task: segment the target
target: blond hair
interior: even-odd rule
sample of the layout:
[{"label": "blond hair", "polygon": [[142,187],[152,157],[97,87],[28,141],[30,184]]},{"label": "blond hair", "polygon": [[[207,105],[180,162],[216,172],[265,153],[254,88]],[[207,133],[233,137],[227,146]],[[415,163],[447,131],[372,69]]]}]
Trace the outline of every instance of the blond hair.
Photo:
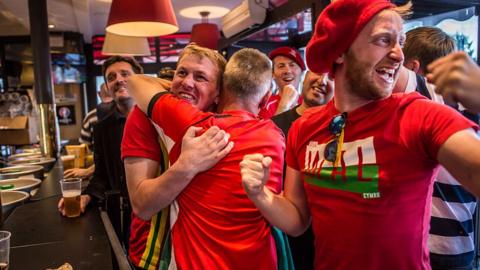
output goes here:
[{"label": "blond hair", "polygon": [[244,48],[234,53],[227,64],[224,75],[224,91],[230,91],[240,98],[255,97],[259,100],[266,94],[270,87],[272,76],[272,67],[270,59],[263,53],[256,49],[248,48]]}]

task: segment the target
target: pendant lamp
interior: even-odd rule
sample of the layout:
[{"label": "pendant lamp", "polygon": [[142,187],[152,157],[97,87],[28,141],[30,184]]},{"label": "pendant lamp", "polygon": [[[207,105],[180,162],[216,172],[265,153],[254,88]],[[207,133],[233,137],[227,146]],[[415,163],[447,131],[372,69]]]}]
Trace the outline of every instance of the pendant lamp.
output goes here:
[{"label": "pendant lamp", "polygon": [[113,0],[110,11],[106,31],[117,35],[143,37],[160,36],[170,34],[178,31],[179,28],[176,19],[170,0]]},{"label": "pendant lamp", "polygon": [[193,25],[191,33],[191,42],[193,42],[200,46],[216,50],[218,49],[218,41],[220,38],[220,33],[217,24],[208,23],[208,19],[209,13],[208,11],[201,11],[200,14],[202,18],[202,23],[196,24]]},{"label": "pendant lamp", "polygon": [[123,36],[107,32],[105,38],[102,49],[102,54],[107,55],[112,55],[135,56],[147,56],[151,55],[151,53],[147,37],[143,37]]}]

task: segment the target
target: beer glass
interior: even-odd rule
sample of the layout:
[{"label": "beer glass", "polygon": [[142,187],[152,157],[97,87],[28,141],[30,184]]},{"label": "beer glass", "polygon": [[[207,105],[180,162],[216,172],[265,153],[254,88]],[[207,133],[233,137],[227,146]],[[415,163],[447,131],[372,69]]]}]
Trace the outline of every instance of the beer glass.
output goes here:
[{"label": "beer glass", "polygon": [[9,259],[10,243],[10,239],[11,233],[7,231],[0,231],[0,270],[4,270],[8,269],[9,265]]},{"label": "beer glass", "polygon": [[81,213],[80,205],[81,187],[81,178],[69,178],[67,179],[62,179],[60,182],[62,191],[62,195],[64,200],[64,205],[65,215],[68,217],[78,217]]}]

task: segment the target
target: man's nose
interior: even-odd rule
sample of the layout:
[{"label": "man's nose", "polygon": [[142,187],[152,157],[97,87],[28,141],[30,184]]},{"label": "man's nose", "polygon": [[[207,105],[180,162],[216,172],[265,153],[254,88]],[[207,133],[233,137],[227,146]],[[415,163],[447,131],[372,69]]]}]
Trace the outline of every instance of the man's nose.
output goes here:
[{"label": "man's nose", "polygon": [[192,88],[194,84],[194,79],[192,74],[189,74],[183,78],[182,81],[182,86]]},{"label": "man's nose", "polygon": [[403,63],[404,59],[404,56],[402,48],[398,41],[396,42],[392,48],[389,55],[391,58],[398,62]]}]

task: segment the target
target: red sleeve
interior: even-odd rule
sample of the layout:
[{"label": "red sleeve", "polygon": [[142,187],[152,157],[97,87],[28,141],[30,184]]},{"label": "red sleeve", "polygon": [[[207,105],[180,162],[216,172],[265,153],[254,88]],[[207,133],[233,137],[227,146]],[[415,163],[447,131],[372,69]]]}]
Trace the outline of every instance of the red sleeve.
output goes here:
[{"label": "red sleeve", "polygon": [[151,120],[160,127],[166,135],[176,142],[180,141],[189,126],[191,126],[196,120],[200,119],[207,114],[199,110],[192,105],[185,101],[180,99],[169,93],[165,93],[156,100],[151,111]]},{"label": "red sleeve", "polygon": [[139,157],[146,158],[160,162],[161,150],[158,140],[157,132],[148,118],[136,105],[128,117],[125,125],[121,148],[122,160],[127,157]]},{"label": "red sleeve", "polygon": [[300,166],[298,163],[297,153],[299,149],[296,149],[297,145],[299,130],[301,126],[302,118],[300,118],[293,122],[293,123],[289,131],[287,136],[286,157],[285,159],[287,166],[296,170],[300,171]]},{"label": "red sleeve", "polygon": [[274,116],[277,109],[279,105],[280,100],[280,96],[278,95],[272,95],[274,96],[270,96],[270,97],[263,108],[261,108],[258,114],[259,117],[265,119],[269,119]]},{"label": "red sleeve", "polygon": [[412,102],[411,106],[408,106],[400,121],[400,136],[409,148],[413,148],[415,152],[423,154],[433,160],[437,160],[437,155],[440,148],[450,136],[460,131],[471,128],[478,130],[478,126],[453,109],[445,105],[438,104],[426,99],[419,99]]}]

